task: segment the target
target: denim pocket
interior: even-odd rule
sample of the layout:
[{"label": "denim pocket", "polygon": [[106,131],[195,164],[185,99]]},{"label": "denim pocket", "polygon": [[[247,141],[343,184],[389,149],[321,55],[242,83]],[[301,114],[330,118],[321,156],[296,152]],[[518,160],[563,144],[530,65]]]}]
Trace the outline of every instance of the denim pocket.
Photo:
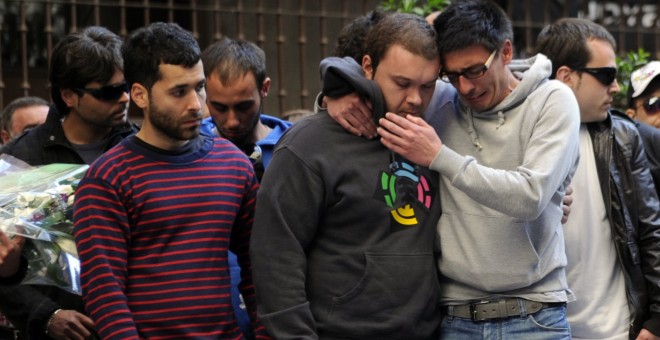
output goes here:
[{"label": "denim pocket", "polygon": [[544,331],[549,331],[563,333],[567,333],[570,337],[570,327],[566,318],[566,307],[552,307],[550,308],[546,308],[534,314],[528,316],[529,320],[540,329]]}]

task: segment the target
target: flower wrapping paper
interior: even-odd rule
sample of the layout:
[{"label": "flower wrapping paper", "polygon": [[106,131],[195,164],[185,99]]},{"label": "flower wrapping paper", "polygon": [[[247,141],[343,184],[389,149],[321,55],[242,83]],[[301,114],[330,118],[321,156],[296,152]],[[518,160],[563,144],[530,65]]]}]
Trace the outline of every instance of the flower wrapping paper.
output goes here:
[{"label": "flower wrapping paper", "polygon": [[[43,166],[6,171],[0,174],[0,230],[10,236],[19,235],[28,238],[23,253],[28,259],[28,272],[22,284],[53,285],[75,294],[81,294],[79,279],[80,275],[80,264],[73,237],[73,206],[75,189],[88,167],[87,165],[69,164],[51,164]],[[0,159],[0,163],[6,160]]]}]

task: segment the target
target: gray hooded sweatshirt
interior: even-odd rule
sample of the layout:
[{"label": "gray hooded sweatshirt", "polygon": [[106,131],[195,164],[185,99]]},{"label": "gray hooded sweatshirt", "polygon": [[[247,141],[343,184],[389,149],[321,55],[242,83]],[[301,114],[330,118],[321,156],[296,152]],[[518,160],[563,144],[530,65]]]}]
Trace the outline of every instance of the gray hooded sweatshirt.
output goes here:
[{"label": "gray hooded sweatshirt", "polygon": [[[429,167],[440,173],[440,194],[443,213],[438,225],[442,253],[438,261],[441,283],[441,304],[448,305],[505,297],[520,297],[543,302],[573,301],[574,297],[567,284],[565,273],[566,260],[561,221],[563,196],[577,165],[580,117],[578,104],[571,90],[559,81],[547,79],[551,72],[551,63],[544,55],[538,55],[530,59],[513,61],[510,68],[522,82],[500,103],[490,110],[482,112],[474,112],[461,100],[455,101],[455,110],[448,110],[444,107],[431,108],[442,114],[432,114],[430,121],[444,144]],[[435,91],[450,91],[446,85]]]}]

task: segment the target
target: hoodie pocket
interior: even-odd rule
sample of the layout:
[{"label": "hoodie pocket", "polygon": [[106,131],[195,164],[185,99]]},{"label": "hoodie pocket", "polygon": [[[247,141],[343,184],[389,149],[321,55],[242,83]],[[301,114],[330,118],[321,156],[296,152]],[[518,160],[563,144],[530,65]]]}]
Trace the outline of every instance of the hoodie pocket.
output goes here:
[{"label": "hoodie pocket", "polygon": [[365,254],[366,265],[363,275],[353,288],[344,294],[332,298],[332,305],[329,317],[329,322],[341,328],[345,327],[353,332],[360,330],[368,334],[372,330],[384,330],[388,329],[394,332],[403,330],[417,322],[421,329],[408,329],[407,331],[415,333],[423,333],[434,328],[438,318],[438,276],[433,254],[429,253],[369,253]]}]

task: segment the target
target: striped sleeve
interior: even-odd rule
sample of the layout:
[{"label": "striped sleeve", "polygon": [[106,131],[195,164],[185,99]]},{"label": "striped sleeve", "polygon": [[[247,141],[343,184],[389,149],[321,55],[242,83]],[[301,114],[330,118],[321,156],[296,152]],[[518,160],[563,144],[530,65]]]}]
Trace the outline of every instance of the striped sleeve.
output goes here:
[{"label": "striped sleeve", "polygon": [[105,181],[93,178],[84,178],[77,189],[74,206],[75,239],[81,261],[81,283],[87,311],[95,322],[100,337],[104,339],[138,339],[138,332],[124,293],[127,275],[127,249],[129,230],[127,214],[115,189]]}]

